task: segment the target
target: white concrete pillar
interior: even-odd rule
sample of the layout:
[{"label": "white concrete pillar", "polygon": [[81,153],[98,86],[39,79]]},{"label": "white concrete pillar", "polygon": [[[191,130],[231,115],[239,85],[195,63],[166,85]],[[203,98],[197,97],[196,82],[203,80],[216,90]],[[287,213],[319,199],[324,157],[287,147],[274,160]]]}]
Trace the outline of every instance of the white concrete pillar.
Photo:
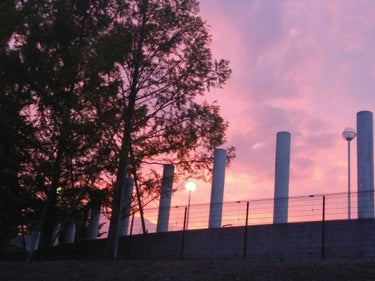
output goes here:
[{"label": "white concrete pillar", "polygon": [[99,231],[99,227],[101,210],[101,206],[99,205],[91,208],[89,223],[87,230],[86,237],[87,239],[92,240],[97,239]]},{"label": "white concrete pillar", "polygon": [[368,111],[361,111],[357,113],[357,156],[358,188],[358,218],[374,218],[374,171],[373,138],[373,119],[372,112]]},{"label": "white concrete pillar", "polygon": [[209,224],[209,228],[221,228],[222,214],[223,201],[224,187],[225,178],[226,156],[226,149],[215,149],[214,155],[213,176],[212,180],[211,197],[210,205]]},{"label": "white concrete pillar", "polygon": [[52,238],[52,242],[53,246],[57,246],[59,243],[59,238],[61,230],[61,225],[59,222],[55,227],[53,231]]},{"label": "white concrete pillar", "polygon": [[73,243],[75,242],[76,228],[75,220],[73,219],[71,219],[64,228],[64,236],[63,243],[66,244]]},{"label": "white concrete pillar", "polygon": [[126,236],[128,231],[129,220],[131,208],[132,197],[134,185],[134,179],[130,178],[126,178],[124,183],[124,187],[122,188],[123,196],[122,195],[123,200],[122,209],[120,215],[121,216],[120,221],[120,236]]},{"label": "white concrete pillar", "polygon": [[39,248],[40,240],[41,236],[41,232],[37,231],[32,231],[28,237],[26,239],[26,252],[31,253],[38,250]]},{"label": "white concrete pillar", "polygon": [[163,171],[161,191],[158,216],[157,227],[157,232],[167,232],[168,230],[170,208],[172,192],[174,173],[174,166],[170,164],[167,164],[163,166]]},{"label": "white concrete pillar", "polygon": [[288,208],[289,186],[289,179],[290,157],[290,153],[291,133],[283,131],[277,133],[276,146],[275,173],[274,200],[274,210],[273,223],[288,223]]}]

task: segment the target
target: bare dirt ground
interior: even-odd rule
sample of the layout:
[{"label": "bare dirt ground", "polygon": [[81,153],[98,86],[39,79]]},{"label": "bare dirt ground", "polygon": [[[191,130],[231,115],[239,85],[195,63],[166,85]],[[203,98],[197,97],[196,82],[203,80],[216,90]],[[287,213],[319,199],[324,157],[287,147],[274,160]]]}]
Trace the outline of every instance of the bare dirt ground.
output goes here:
[{"label": "bare dirt ground", "polygon": [[354,281],[375,280],[375,261],[325,262],[264,262],[237,260],[226,261],[222,260],[216,260],[150,261],[141,260],[137,261],[34,261],[29,263],[17,261],[0,261],[0,281],[19,281],[23,280],[44,281],[84,281],[88,280],[93,281],[127,280],[136,281],[140,280],[163,281],[185,280],[194,281],[212,281],[219,280],[224,281],[235,280],[274,281],[336,281],[356,280]]}]

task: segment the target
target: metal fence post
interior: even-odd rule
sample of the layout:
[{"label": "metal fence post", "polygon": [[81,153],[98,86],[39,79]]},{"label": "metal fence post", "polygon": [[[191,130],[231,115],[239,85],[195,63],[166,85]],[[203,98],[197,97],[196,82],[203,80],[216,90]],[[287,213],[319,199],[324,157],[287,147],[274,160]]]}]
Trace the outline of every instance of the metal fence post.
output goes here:
[{"label": "metal fence post", "polygon": [[130,255],[131,240],[132,236],[134,221],[135,214],[133,212],[130,228],[130,232],[127,240],[128,240],[127,250],[127,254],[126,259],[129,259]]},{"label": "metal fence post", "polygon": [[180,257],[181,261],[184,257],[184,252],[185,236],[187,220],[187,207],[185,207],[184,212],[184,220],[182,234],[181,248]]},{"label": "metal fence post", "polygon": [[248,223],[249,207],[249,202],[247,202],[246,213],[245,228],[244,241],[243,258],[244,259],[246,259],[247,255],[247,247],[248,231]]},{"label": "metal fence post", "polygon": [[325,257],[325,211],[326,207],[325,196],[324,194],[322,198],[323,199],[322,204],[322,228],[321,239],[321,258],[324,259]]}]

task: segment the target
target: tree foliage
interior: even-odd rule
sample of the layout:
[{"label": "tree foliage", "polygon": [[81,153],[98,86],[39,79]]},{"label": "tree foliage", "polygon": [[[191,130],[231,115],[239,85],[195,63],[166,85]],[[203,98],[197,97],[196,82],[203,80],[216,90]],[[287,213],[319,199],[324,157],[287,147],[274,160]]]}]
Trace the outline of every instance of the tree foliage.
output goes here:
[{"label": "tree foliage", "polygon": [[[19,184],[37,197],[46,199],[42,222],[46,244],[49,244],[52,231],[58,217],[56,206],[58,199],[65,210],[75,206],[87,196],[87,190],[97,187],[99,176],[104,170],[106,159],[104,129],[113,117],[106,109],[111,97],[116,95],[117,86],[105,80],[105,75],[112,67],[117,55],[103,50],[112,34],[122,30],[113,31],[112,23],[116,15],[111,12],[120,7],[115,1],[98,1],[95,6],[86,1],[47,1],[38,0],[17,3],[18,14],[21,20],[19,27],[8,38],[8,49],[17,56],[16,61],[21,70],[18,77],[11,86],[7,80],[8,87],[2,92],[12,99],[19,101],[21,96],[27,96],[28,104],[21,104],[17,115],[26,119],[33,129],[33,138],[31,147],[23,146],[23,151],[28,151],[32,156],[32,161],[22,161],[22,170],[17,172]],[[62,187],[67,198],[58,198],[56,192],[58,187]],[[121,38],[126,38],[126,34],[121,34]]]},{"label": "tree foliage", "polygon": [[24,78],[23,71],[18,60],[17,54],[10,49],[8,44],[10,36],[19,26],[19,15],[14,6],[13,1],[5,0],[0,3],[0,130],[1,134],[0,141],[0,254],[4,248],[4,243],[8,238],[17,234],[17,226],[22,219],[22,214],[21,210],[26,206],[26,202],[29,198],[26,194],[22,193],[18,181],[18,175],[21,169],[22,163],[29,160],[30,156],[24,148],[29,146],[30,140],[32,139],[33,131],[30,125],[21,113],[24,106],[28,104],[30,100],[27,94],[22,93],[22,89],[24,84]]},{"label": "tree foliage", "polygon": [[[49,244],[53,228],[60,216],[87,216],[86,207],[98,188],[113,189],[112,212],[109,240],[114,246],[121,196],[121,189],[126,177],[136,177],[140,205],[147,196],[154,198],[159,193],[160,178],[154,169],[155,165],[170,163],[175,165],[178,176],[191,177],[203,177],[212,166],[213,149],[226,143],[225,134],[228,125],[220,115],[218,106],[205,101],[204,96],[208,91],[222,86],[229,77],[230,71],[227,60],[214,60],[210,48],[211,37],[207,25],[199,15],[198,1],[192,0],[103,0],[97,1],[75,0],[43,0],[15,1],[7,0],[1,3],[0,32],[1,80],[1,135],[7,137],[0,143],[1,167],[1,187],[3,191],[10,189],[15,192],[24,192],[25,204],[22,208],[42,215],[38,222],[44,229],[44,240]],[[234,148],[229,148],[228,163],[234,156]],[[61,187],[63,191],[59,196],[56,190]]]},{"label": "tree foliage", "polygon": [[201,171],[207,169],[212,162],[213,149],[225,143],[225,130],[227,125],[219,114],[217,106],[200,101],[200,97],[213,88],[222,86],[231,74],[226,60],[213,60],[209,44],[211,39],[206,24],[198,15],[198,3],[194,1],[161,1],[143,0],[141,1],[129,1],[128,15],[124,17],[122,24],[131,32],[131,49],[128,56],[117,64],[117,75],[121,80],[119,91],[122,102],[118,102],[122,115],[122,123],[118,135],[121,145],[114,195],[113,210],[109,232],[109,242],[113,257],[117,256],[115,250],[117,241],[118,211],[121,207],[121,189],[130,171],[144,171],[141,164],[153,161],[176,164],[177,168],[189,174],[197,174]]}]

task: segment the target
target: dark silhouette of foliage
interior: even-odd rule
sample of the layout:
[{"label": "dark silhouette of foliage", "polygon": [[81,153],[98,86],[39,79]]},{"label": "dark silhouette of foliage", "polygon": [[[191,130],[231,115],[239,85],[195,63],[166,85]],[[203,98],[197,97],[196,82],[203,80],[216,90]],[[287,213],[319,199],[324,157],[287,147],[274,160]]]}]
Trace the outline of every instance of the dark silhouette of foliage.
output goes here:
[{"label": "dark silhouette of foliage", "polygon": [[[160,176],[155,165],[175,164],[176,180],[186,177],[205,177],[212,166],[213,150],[226,142],[225,133],[228,125],[220,115],[219,106],[204,101],[204,95],[213,89],[222,86],[231,74],[226,60],[214,60],[209,46],[211,38],[206,23],[198,15],[198,3],[194,0],[157,1],[153,0],[102,0],[96,1],[70,0],[49,0],[13,1],[5,0],[0,5],[0,99],[0,130],[2,137],[0,144],[1,193],[8,199],[0,199],[0,207],[5,210],[17,198],[22,198],[13,207],[26,222],[29,232],[33,226],[42,231],[43,244],[47,248],[52,242],[52,232],[57,223],[72,216],[84,229],[90,208],[100,203],[113,207],[109,232],[109,256],[115,257],[122,186],[126,177],[134,177],[136,184],[138,208],[157,197],[160,189]],[[1,224],[1,239],[17,232],[17,220]],[[96,203],[94,194],[104,188],[104,197]],[[234,148],[228,148],[228,164],[234,156]]]},{"label": "dark silhouette of foliage", "polygon": [[[220,116],[218,106],[202,101],[202,96],[212,88],[221,87],[231,74],[226,60],[215,61],[212,57],[209,45],[211,39],[206,24],[198,15],[198,2],[193,0],[179,1],[162,1],[142,0],[140,1],[128,1],[129,8],[121,24],[131,32],[131,49],[129,55],[116,65],[117,74],[114,79],[119,79],[119,108],[122,118],[122,122],[117,133],[117,138],[121,144],[119,155],[113,201],[113,210],[108,238],[111,257],[116,258],[116,251],[119,217],[121,206],[121,191],[126,177],[135,176],[145,183],[149,183],[144,176],[144,163],[174,163],[180,173],[198,176],[212,164],[213,149],[225,143],[225,132],[227,125]],[[153,189],[149,184],[144,186],[143,191],[155,190],[155,184]],[[229,149],[229,161],[233,156],[233,150]]]},{"label": "dark silhouette of foliage", "polygon": [[[8,97],[18,101],[20,96],[27,96],[29,103],[20,105],[17,116],[23,116],[34,130],[34,142],[29,148],[21,147],[32,155],[32,161],[22,162],[23,170],[16,173],[22,187],[37,196],[45,199],[46,203],[40,223],[44,233],[43,239],[46,246],[51,243],[52,231],[57,222],[58,206],[65,209],[76,205],[86,195],[85,190],[96,187],[105,166],[106,153],[103,142],[104,129],[113,118],[105,103],[111,103],[111,97],[117,94],[117,86],[104,78],[113,65],[118,54],[103,49],[109,39],[119,37],[122,30],[114,30],[113,21],[118,15],[112,12],[123,8],[115,1],[97,1],[94,6],[87,1],[38,1],[17,2],[17,9],[21,24],[8,38],[8,47],[17,55],[16,64],[20,66],[21,82],[17,80],[5,90]],[[56,190],[60,186],[69,197],[67,201],[62,197],[58,198]],[[121,33],[121,39],[126,38],[126,33]],[[9,101],[3,104],[10,105]]]}]

